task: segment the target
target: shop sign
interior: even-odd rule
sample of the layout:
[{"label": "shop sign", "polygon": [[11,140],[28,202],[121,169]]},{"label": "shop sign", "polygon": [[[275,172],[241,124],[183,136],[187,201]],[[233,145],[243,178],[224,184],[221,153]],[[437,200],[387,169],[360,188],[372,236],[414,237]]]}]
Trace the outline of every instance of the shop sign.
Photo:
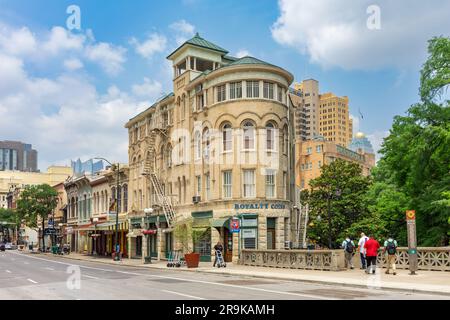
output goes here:
[{"label": "shop sign", "polygon": [[256,229],[242,229],[242,237],[245,238],[256,238]]},{"label": "shop sign", "polygon": [[256,210],[281,209],[285,209],[286,207],[287,206],[283,203],[264,203],[260,202],[262,203],[244,203],[238,204],[240,203],[235,203],[234,206],[235,210]]},{"label": "shop sign", "polygon": [[230,224],[231,232],[234,233],[238,233],[240,230],[239,220],[238,218],[234,218],[232,219],[231,220]]},{"label": "shop sign", "polygon": [[257,227],[258,225],[258,219],[256,218],[244,218],[242,221],[242,227]]}]

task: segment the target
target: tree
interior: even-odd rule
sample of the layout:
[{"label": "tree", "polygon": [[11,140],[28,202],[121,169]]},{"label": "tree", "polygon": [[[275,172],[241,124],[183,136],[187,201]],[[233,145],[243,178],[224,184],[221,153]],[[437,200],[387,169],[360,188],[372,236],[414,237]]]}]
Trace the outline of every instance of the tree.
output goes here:
[{"label": "tree", "polygon": [[20,221],[24,221],[27,226],[31,228],[37,228],[38,217],[42,218],[42,229],[44,232],[44,225],[46,217],[56,208],[58,200],[58,195],[57,191],[47,184],[41,184],[43,185],[32,186],[28,186],[23,190],[17,203],[17,213]]},{"label": "tree", "polygon": [[[441,37],[429,40],[429,57],[421,70],[421,85],[420,90],[421,102],[411,106],[405,116],[395,116],[389,136],[385,139],[380,152],[382,156],[379,162],[379,172],[375,181],[384,183],[392,190],[404,196],[398,207],[403,207],[406,203],[409,209],[415,209],[417,213],[417,236],[419,245],[428,246],[448,245],[450,228],[448,222],[450,215],[450,207],[444,205],[450,184],[450,115],[449,100],[441,101],[450,83],[450,38]],[[386,201],[378,201],[373,209],[376,213],[386,205]],[[395,197],[391,197],[389,202],[396,201]]]},{"label": "tree", "polygon": [[320,176],[310,182],[311,190],[303,192],[301,197],[303,203],[308,203],[310,208],[310,225],[308,235],[310,239],[315,241],[323,246],[328,246],[328,239],[330,231],[330,224],[328,218],[328,203],[330,204],[331,214],[331,233],[332,247],[336,247],[337,244],[346,237],[349,229],[354,222],[366,216],[367,212],[364,200],[365,195],[370,184],[370,178],[362,176],[362,169],[359,164],[352,163],[339,159],[322,167],[322,172]]}]

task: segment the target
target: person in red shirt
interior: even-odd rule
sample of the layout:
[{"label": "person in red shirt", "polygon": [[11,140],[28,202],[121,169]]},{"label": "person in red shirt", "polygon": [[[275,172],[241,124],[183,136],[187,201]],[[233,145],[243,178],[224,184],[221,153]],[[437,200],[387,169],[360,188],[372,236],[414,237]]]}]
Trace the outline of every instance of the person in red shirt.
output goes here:
[{"label": "person in red shirt", "polygon": [[378,252],[379,248],[380,250],[380,245],[377,240],[374,239],[372,235],[369,235],[369,240],[365,241],[364,247],[366,250],[366,254],[367,266],[366,273],[371,274],[375,274],[376,270],[376,263]]}]

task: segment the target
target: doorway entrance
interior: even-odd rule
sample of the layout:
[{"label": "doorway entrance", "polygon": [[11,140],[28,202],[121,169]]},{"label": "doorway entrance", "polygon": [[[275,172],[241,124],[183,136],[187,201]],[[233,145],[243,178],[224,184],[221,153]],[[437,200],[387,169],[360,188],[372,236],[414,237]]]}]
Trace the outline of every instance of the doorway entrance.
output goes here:
[{"label": "doorway entrance", "polygon": [[233,248],[233,233],[232,233],[227,229],[229,228],[223,228],[224,232],[224,258],[225,262],[232,262]]},{"label": "doorway entrance", "polygon": [[275,230],[276,218],[267,218],[267,249],[275,249]]}]

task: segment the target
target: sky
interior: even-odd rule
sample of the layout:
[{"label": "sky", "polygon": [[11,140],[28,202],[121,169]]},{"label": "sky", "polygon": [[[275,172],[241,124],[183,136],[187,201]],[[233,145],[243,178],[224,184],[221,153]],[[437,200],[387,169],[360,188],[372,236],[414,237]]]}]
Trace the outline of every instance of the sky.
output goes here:
[{"label": "sky", "polygon": [[[351,115],[355,123],[354,132],[364,131],[377,151],[388,133],[395,115],[404,115],[409,106],[419,101],[419,71],[427,56],[427,41],[434,36],[450,36],[450,1],[433,0],[426,4],[418,0],[329,0],[231,1],[183,0],[179,1],[71,0],[0,0],[0,140],[19,140],[31,144],[38,150],[39,168],[44,172],[49,165],[70,165],[70,160],[104,157],[113,162],[128,162],[128,135],[124,125],[132,117],[145,109],[161,96],[172,91],[172,68],[166,56],[197,32],[204,38],[228,50],[230,55],[239,56],[250,55],[284,68],[292,73],[297,81],[312,78],[319,80],[321,93],[331,91],[340,96],[348,95]],[[75,14],[73,6],[79,8],[79,20]]]}]

